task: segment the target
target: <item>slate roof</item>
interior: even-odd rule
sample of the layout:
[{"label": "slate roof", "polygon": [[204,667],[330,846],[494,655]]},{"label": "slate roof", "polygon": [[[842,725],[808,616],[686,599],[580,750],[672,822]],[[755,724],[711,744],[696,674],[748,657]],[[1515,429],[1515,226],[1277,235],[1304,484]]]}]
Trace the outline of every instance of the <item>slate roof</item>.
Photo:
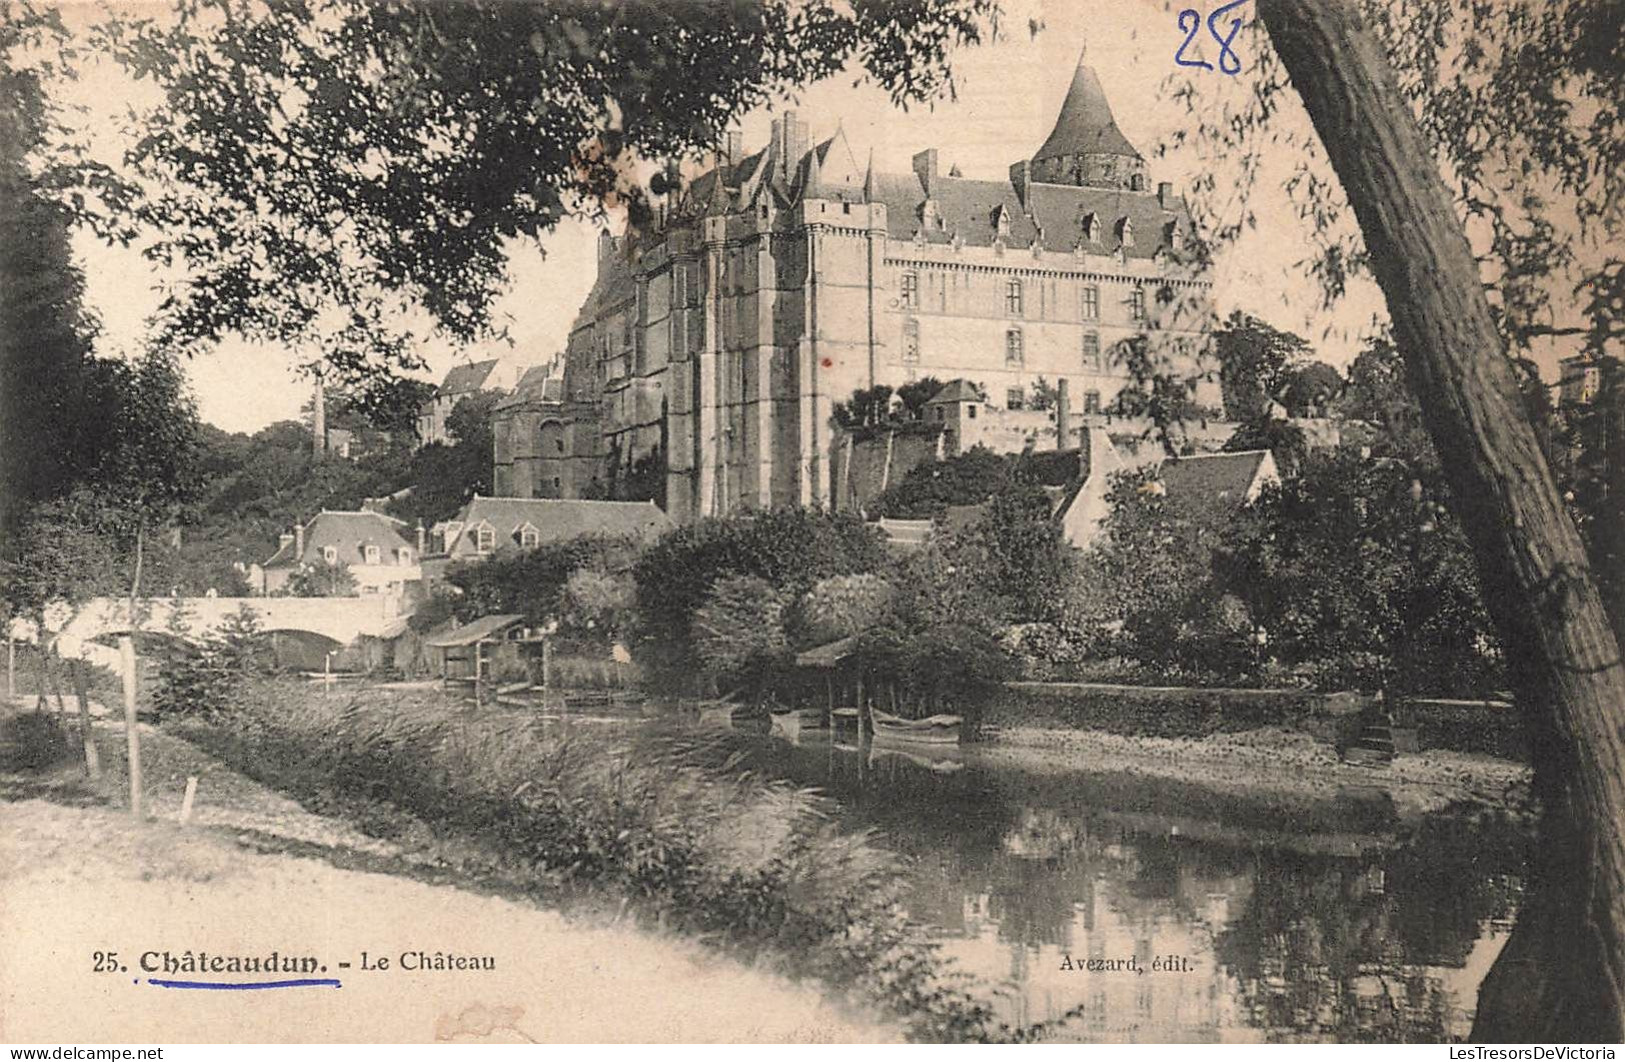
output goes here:
[{"label": "slate roof", "polygon": [[1212,505],[1239,506],[1248,501],[1248,492],[1263,471],[1268,477],[1274,475],[1274,460],[1268,449],[1252,451],[1193,455],[1171,459],[1161,464],[1158,477],[1162,482],[1166,497],[1183,502]]},{"label": "slate roof", "polygon": [[474,644],[480,641],[487,640],[523,622],[524,616],[516,614],[496,614],[482,617],[452,630],[425,640],[424,645],[439,648],[460,647]]},{"label": "slate roof", "polygon": [[958,403],[968,401],[973,402],[981,402],[985,400],[973,385],[963,378],[958,378],[948,383],[929,400],[926,405]]},{"label": "slate roof", "polygon": [[455,540],[445,546],[451,556],[465,556],[478,553],[474,530],[483,523],[490,523],[495,533],[497,550],[519,547],[519,529],[528,524],[537,529],[541,545],[587,535],[629,536],[649,542],[675,526],[669,516],[652,502],[636,502],[482,497],[476,496],[459,514],[456,521],[462,525]]},{"label": "slate roof", "polygon": [[561,401],[563,397],[563,380],[554,365],[541,365],[528,368],[518,381],[511,393],[499,401],[495,408],[502,409],[532,401]]},{"label": "slate roof", "polygon": [[443,382],[436,392],[437,396],[463,394],[480,390],[498,363],[497,358],[484,361],[464,364],[453,367],[447,374]]},{"label": "slate roof", "polygon": [[403,521],[372,511],[329,511],[323,510],[304,525],[304,552],[302,557],[295,557],[295,542],[282,546],[264,565],[268,568],[323,561],[323,547],[332,546],[337,549],[339,561],[352,566],[365,563],[365,546],[371,545],[379,546],[382,563],[394,563],[397,549],[412,548],[412,544],[400,532],[409,526]]},{"label": "slate roof", "polygon": [[1118,128],[1101,84],[1094,71],[1084,64],[1080,55],[1080,61],[1052,131],[1032,160],[1037,161],[1060,156],[1093,153],[1114,154],[1140,158],[1140,154]]}]

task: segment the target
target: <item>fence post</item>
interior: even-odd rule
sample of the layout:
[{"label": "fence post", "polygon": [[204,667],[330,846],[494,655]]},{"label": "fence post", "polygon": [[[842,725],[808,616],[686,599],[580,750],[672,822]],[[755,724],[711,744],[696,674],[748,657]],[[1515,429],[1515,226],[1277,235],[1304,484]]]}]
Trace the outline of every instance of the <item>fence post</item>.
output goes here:
[{"label": "fence post", "polygon": [[143,818],[142,803],[142,778],[137,720],[137,666],[133,640],[130,635],[121,635],[119,641],[123,678],[124,711],[126,731],[131,815],[138,819]]}]

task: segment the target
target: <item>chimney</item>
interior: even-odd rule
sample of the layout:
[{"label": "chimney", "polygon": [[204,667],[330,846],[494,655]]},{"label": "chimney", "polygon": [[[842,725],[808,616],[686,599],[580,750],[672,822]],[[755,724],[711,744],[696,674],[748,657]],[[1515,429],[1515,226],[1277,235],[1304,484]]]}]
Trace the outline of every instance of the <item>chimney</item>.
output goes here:
[{"label": "chimney", "polygon": [[797,165],[807,148],[808,127],[806,123],[798,121],[796,111],[787,111],[780,122],[775,123],[776,132],[780,140],[780,151],[787,174],[793,174]]},{"label": "chimney", "polygon": [[305,550],[304,543],[304,526],[296,523],[294,527],[295,555],[296,562],[302,562]]},{"label": "chimney", "polygon": [[938,149],[929,149],[913,155],[913,170],[917,174],[926,193],[930,194],[933,180],[938,176]]},{"label": "chimney", "polygon": [[1159,203],[1164,209],[1171,208],[1175,197],[1173,184],[1169,182],[1159,182],[1157,186],[1157,195]]},{"label": "chimney", "polygon": [[1062,451],[1069,449],[1070,437],[1070,403],[1067,379],[1063,377],[1058,380],[1055,408],[1057,431],[1057,450]]},{"label": "chimney", "polygon": [[1027,196],[1028,186],[1031,180],[1031,160],[1023,160],[1011,165],[1009,172],[1010,181],[1023,208],[1027,209]]},{"label": "chimney", "polygon": [[319,457],[325,453],[327,446],[325,412],[325,393],[319,373],[315,379],[313,402],[312,446],[314,455]]},{"label": "chimney", "polygon": [[426,530],[420,519],[416,526],[416,539],[417,555],[420,559],[426,552]]}]

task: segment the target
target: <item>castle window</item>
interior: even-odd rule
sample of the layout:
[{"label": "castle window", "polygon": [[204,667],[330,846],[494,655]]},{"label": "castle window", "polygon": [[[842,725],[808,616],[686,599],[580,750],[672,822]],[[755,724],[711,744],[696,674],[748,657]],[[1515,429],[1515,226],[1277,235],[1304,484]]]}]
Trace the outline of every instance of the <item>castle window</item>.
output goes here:
[{"label": "castle window", "polygon": [[900,287],[902,306],[912,309],[919,307],[919,277],[917,272],[907,271],[902,274]]},{"label": "castle window", "polygon": [[1101,396],[1099,391],[1086,391],[1084,397],[1084,403],[1083,412],[1090,414],[1098,414],[1101,410]]},{"label": "castle window", "polygon": [[976,419],[978,406],[974,404],[968,404],[966,410],[968,419]]},{"label": "castle window", "polygon": [[381,559],[381,553],[378,546],[370,544],[364,547],[364,555],[365,563],[372,565],[379,564]]},{"label": "castle window", "polygon": [[1084,286],[1082,294],[1082,315],[1085,320],[1098,320],[1100,312],[1100,290],[1098,285],[1091,284]]},{"label": "castle window", "polygon": [[1020,279],[1013,278],[1007,281],[1005,302],[1007,315],[1019,317],[1023,315],[1023,296],[1022,283]]},{"label": "castle window", "polygon": [[1082,341],[1082,362],[1084,371],[1099,371],[1101,367],[1101,350],[1099,333],[1092,331],[1088,331],[1083,334]]},{"label": "castle window", "polygon": [[917,364],[920,359],[920,331],[918,319],[912,318],[907,318],[904,323],[902,351],[902,361],[906,364]]},{"label": "castle window", "polygon": [[322,554],[324,562],[329,565],[334,565],[338,563],[338,551],[336,547],[332,546],[325,546],[322,550]]},{"label": "castle window", "polygon": [[1006,409],[1014,411],[1019,411],[1023,409],[1025,405],[1025,391],[1021,388],[1009,388],[1006,392]]},{"label": "castle window", "polygon": [[1013,328],[1006,332],[1006,367],[1020,367],[1024,361],[1024,342],[1021,330]]},{"label": "castle window", "polygon": [[1130,317],[1136,321],[1145,321],[1147,317],[1145,295],[1143,290],[1136,288],[1130,295]]}]

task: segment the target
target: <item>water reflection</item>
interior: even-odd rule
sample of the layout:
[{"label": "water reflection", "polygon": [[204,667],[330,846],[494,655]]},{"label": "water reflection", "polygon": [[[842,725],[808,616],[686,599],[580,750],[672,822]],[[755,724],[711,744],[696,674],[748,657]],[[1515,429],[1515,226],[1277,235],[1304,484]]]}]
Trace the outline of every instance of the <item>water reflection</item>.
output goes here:
[{"label": "water reflection", "polygon": [[1223,794],[1175,781],[1015,767],[976,750],[896,750],[833,746],[826,736],[803,736],[796,745],[774,737],[749,740],[757,768],[831,793],[852,826],[872,828],[910,863],[909,912],[965,967],[1003,986],[998,1005],[1006,1021],[1047,1021],[1082,1006],[1067,1036],[1098,1041],[1442,1041],[1467,1035],[1477,987],[1511,925],[1524,852],[1521,832],[1503,820],[1452,813],[1406,822],[1378,790],[1345,791],[1321,800]]}]

